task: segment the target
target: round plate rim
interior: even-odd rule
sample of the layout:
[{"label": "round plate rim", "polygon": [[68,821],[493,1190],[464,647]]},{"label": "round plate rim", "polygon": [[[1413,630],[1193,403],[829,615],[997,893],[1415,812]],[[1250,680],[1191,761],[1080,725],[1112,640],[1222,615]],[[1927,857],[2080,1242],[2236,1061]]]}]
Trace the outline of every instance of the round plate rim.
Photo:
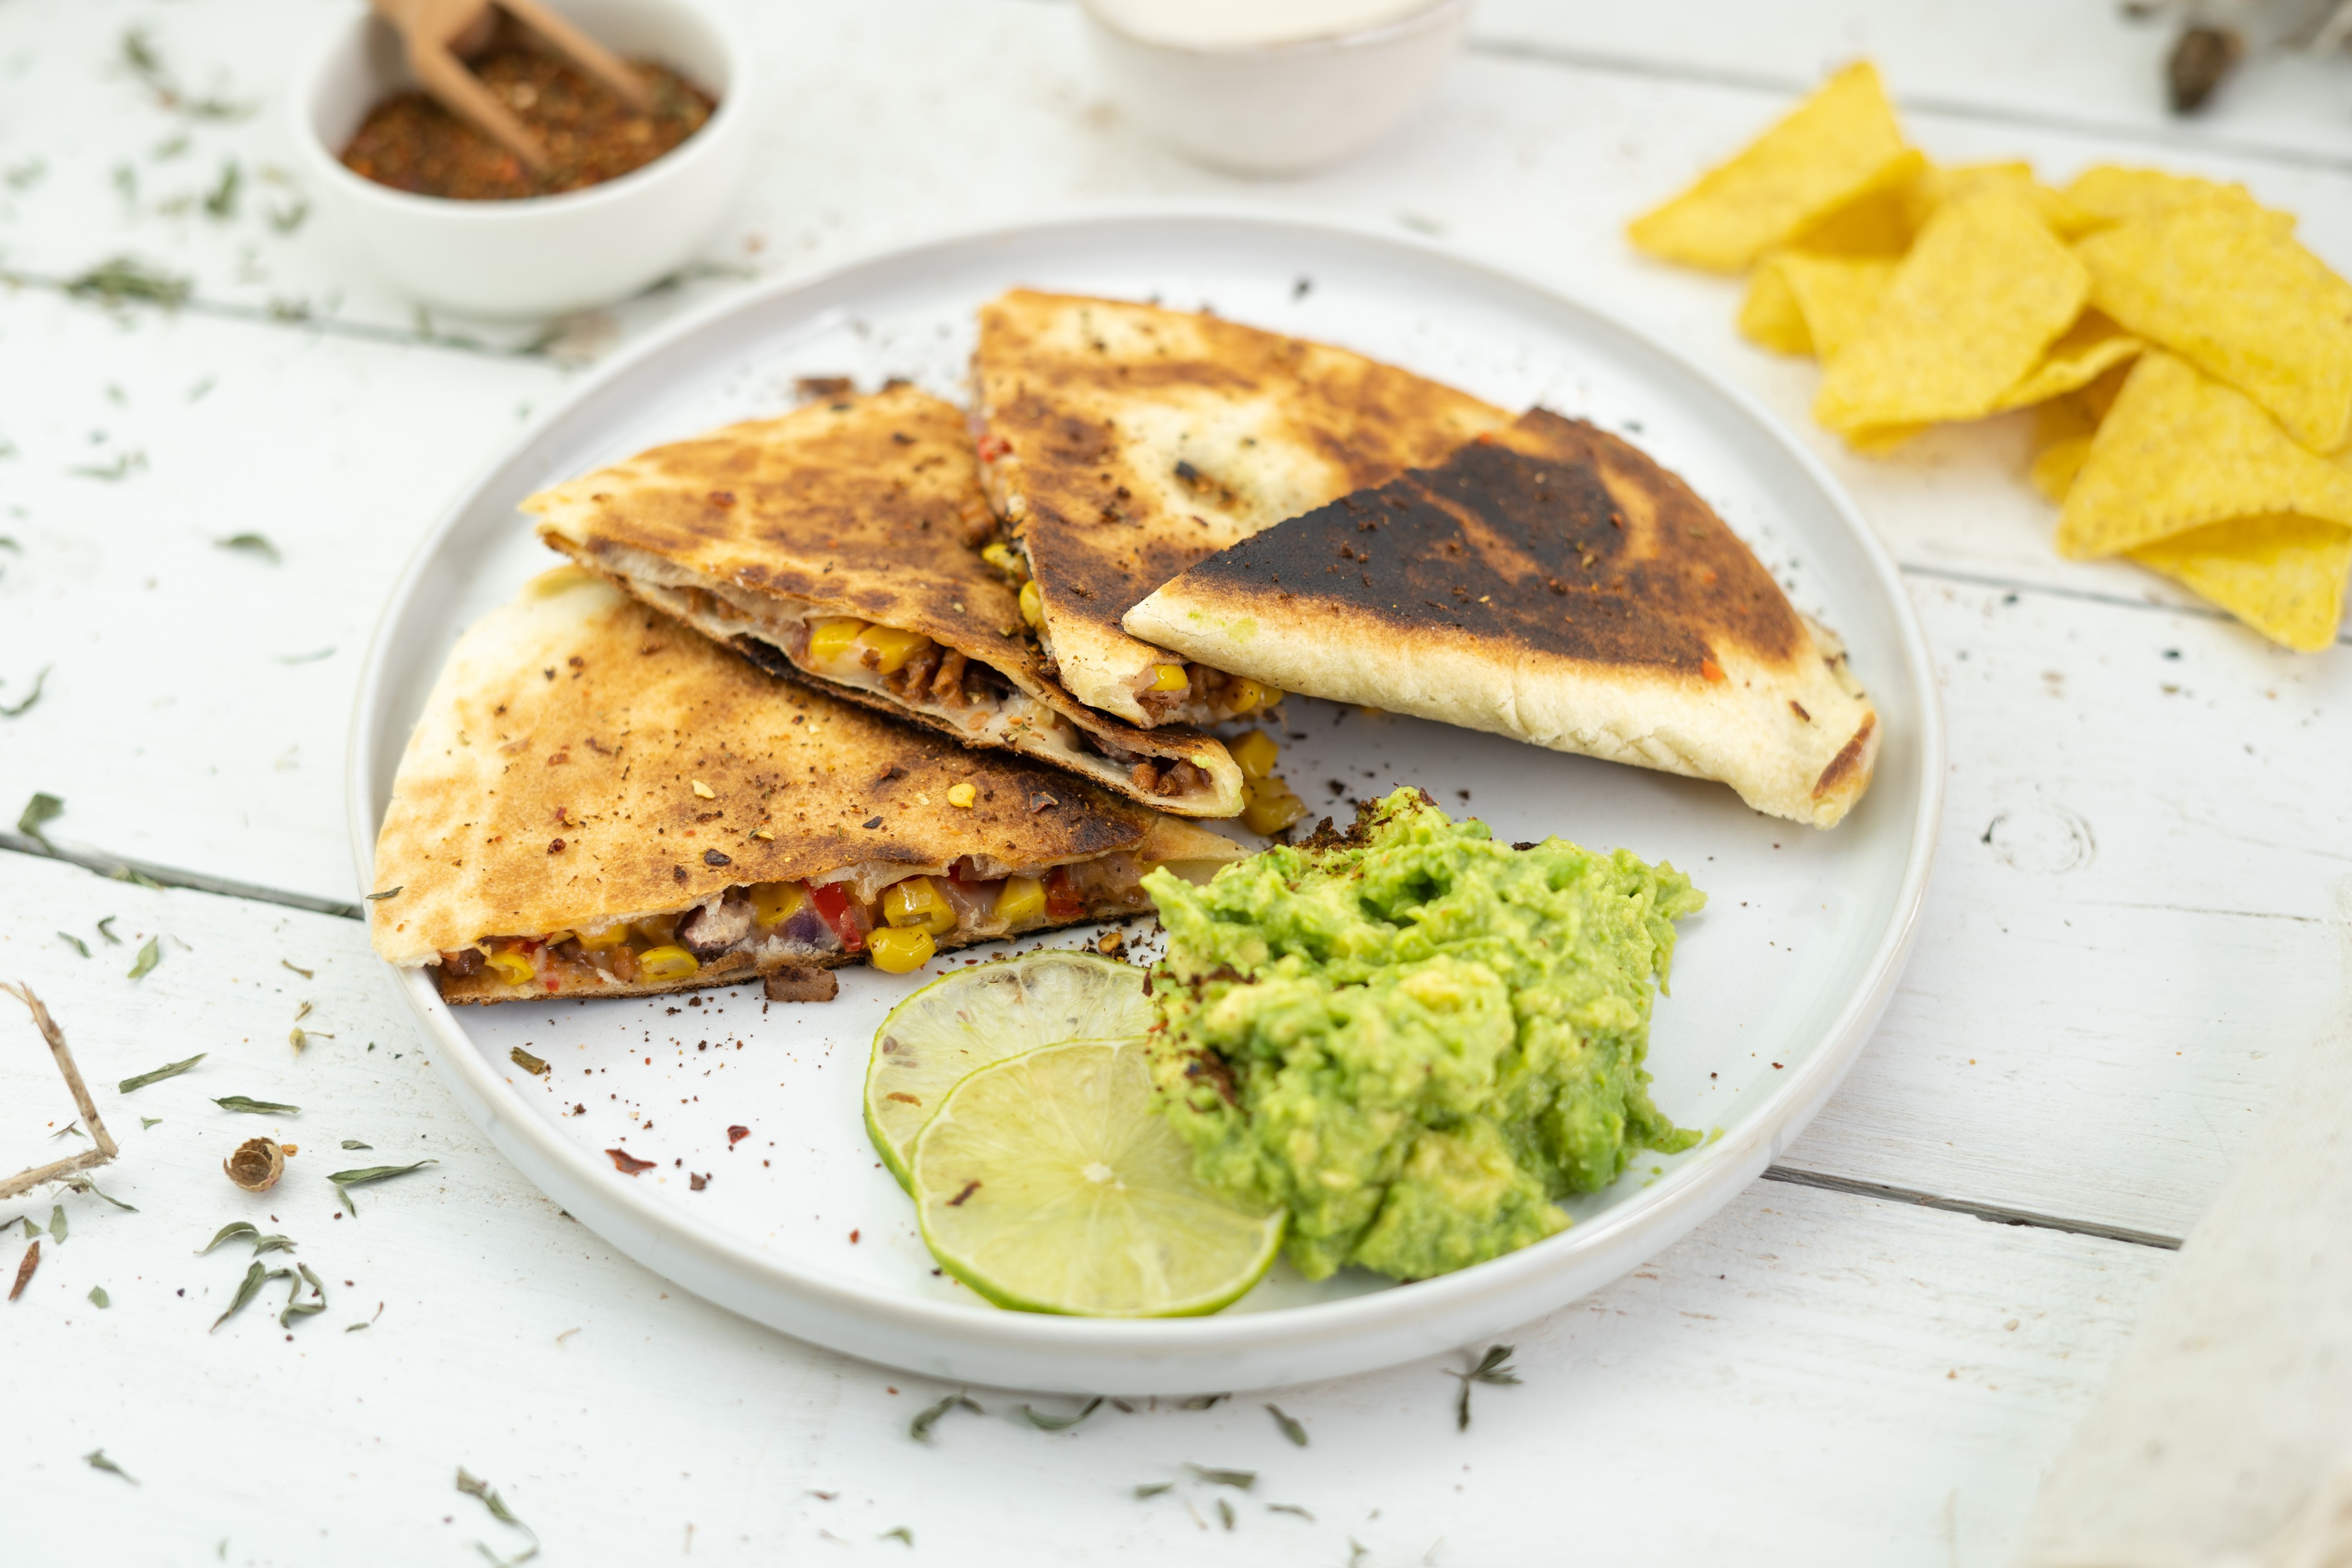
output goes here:
[{"label": "round plate rim", "polygon": [[1918,716],[1919,786],[1895,912],[1820,1049],[1780,1083],[1764,1110],[1652,1186],[1648,1201],[1611,1210],[1547,1241],[1449,1276],[1323,1303],[1204,1318],[1113,1321],[999,1312],[894,1294],[845,1277],[783,1263],[661,1204],[532,1117],[491,1071],[422,969],[399,974],[402,990],[424,1026],[436,1066],[472,1120],[538,1186],[636,1261],[754,1321],[863,1358],[946,1376],[1076,1392],[1183,1394],[1233,1387],[1252,1366],[1281,1365],[1286,1381],[1372,1369],[1452,1346],[1556,1309],[1663,1250],[1744,1190],[1802,1129],[1843,1079],[1895,990],[1915,939],[1940,830],[1946,746],[1941,704],[1924,632],[1895,563],[1842,484],[1756,397],[1633,320],[1498,260],[1342,215],[1277,215],[1238,203],[1160,201],[1098,204],[865,249],[832,267],[736,292],[681,316],[597,369],[529,423],[466,483],[421,539],[390,592],[362,664],[346,757],[347,812],[359,882],[371,885],[377,818],[370,789],[392,643],[431,564],[485,492],[544,434],[677,345],[721,322],[850,281],[857,273],[931,255],[982,250],[1049,234],[1153,224],[1225,225],[1346,240],[1488,277],[1582,313],[1705,385],[1793,462],[1856,546],[1894,619],[1905,680]]}]

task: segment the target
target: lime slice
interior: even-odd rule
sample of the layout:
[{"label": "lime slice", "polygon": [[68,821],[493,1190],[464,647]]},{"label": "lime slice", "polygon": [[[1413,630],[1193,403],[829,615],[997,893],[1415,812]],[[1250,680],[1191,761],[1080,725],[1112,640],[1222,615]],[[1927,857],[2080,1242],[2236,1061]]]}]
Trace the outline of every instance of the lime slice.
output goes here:
[{"label": "lime slice", "polygon": [[1192,1149],[1167,1123],[1139,1040],[1057,1043],[980,1069],[956,1086],[915,1141],[911,1187],[924,1239],[941,1266],[993,1302],[1015,1310],[1108,1317],[1185,1316],[1214,1312],[1246,1292],[1269,1269],[1283,1239],[1285,1214],[1238,1205],[1193,1176]]},{"label": "lime slice", "polygon": [[901,1186],[907,1187],[912,1143],[949,1091],[975,1069],[1048,1044],[1071,1040],[1131,1037],[1147,1030],[1153,1019],[1141,970],[1096,955],[1051,949],[953,972],[904,999],[885,1019],[876,1037],[866,1083],[866,1122],[874,1145]]}]

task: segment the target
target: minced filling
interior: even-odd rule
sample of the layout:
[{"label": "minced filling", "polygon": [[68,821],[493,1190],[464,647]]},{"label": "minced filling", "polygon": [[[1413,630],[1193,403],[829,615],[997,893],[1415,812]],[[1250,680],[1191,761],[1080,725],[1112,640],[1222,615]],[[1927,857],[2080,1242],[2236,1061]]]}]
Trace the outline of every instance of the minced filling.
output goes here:
[{"label": "minced filling", "polygon": [[884,693],[898,705],[944,721],[972,738],[1048,758],[1075,771],[1108,781],[1115,777],[1144,794],[1175,800],[1214,793],[1212,777],[1190,760],[1137,754],[1092,734],[1013,685],[1001,672],[917,633],[828,614],[816,605],[779,595],[753,594],[699,580],[655,555],[602,542],[593,548],[609,566],[625,574],[640,596],[722,640],[748,635],[778,651],[800,669],[841,685]]},{"label": "minced filling", "polygon": [[862,955],[890,973],[917,968],[938,950],[1057,925],[1136,915],[1150,908],[1139,882],[1150,867],[1130,853],[1121,852],[1025,874],[964,858],[940,873],[898,876],[884,883],[851,872],[823,882],[769,883],[732,886],[680,911],[612,919],[559,932],[491,936],[437,956],[443,992],[525,988],[544,995],[593,995],[623,988],[736,973],[746,978],[793,963],[828,964]]}]

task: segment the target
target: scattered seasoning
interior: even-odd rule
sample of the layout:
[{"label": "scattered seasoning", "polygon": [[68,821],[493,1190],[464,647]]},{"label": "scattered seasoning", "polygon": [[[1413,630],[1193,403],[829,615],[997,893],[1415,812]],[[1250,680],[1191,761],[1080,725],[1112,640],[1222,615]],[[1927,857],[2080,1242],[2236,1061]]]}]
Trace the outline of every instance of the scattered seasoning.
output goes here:
[{"label": "scattered seasoning", "polygon": [[383,1166],[356,1169],[331,1174],[328,1178],[336,1186],[340,1199],[355,1218],[356,1207],[348,1191],[349,1186],[372,1183],[409,1174],[438,1161],[429,1158],[406,1166]]},{"label": "scattered seasoning", "polygon": [[89,947],[81,939],[68,933],[58,931],[56,935],[76,949],[81,957],[88,958],[91,956]]},{"label": "scattered seasoning", "polygon": [[1292,1514],[1311,1522],[1315,1521],[1315,1516],[1307,1509],[1299,1505],[1285,1504],[1267,1504],[1267,1511]]},{"label": "scattered seasoning", "polygon": [[188,1071],[204,1060],[208,1052],[200,1052],[195,1056],[121,1081],[118,1086],[118,1092],[127,1094],[139,1089]]},{"label": "scattered seasoning", "polygon": [[214,540],[216,548],[257,555],[273,565],[282,563],[282,555],[277,547],[265,536],[257,532],[246,532]]},{"label": "scattered seasoning", "polygon": [[[18,1299],[39,1265],[42,1243],[37,1239],[32,1240],[22,1258],[7,1299],[12,1302]],[[31,1230],[31,1223],[28,1218],[24,1222],[26,1228]]]},{"label": "scattered seasoning", "polygon": [[496,1521],[522,1531],[531,1539],[529,1549],[511,1559],[500,1560],[491,1553],[487,1546],[478,1542],[478,1549],[500,1568],[512,1568],[535,1557],[541,1547],[534,1530],[517,1518],[486,1480],[471,1476],[462,1466],[457,1469],[456,1485],[457,1490],[480,1499]]},{"label": "scattered seasoning", "polygon": [[241,1094],[215,1098],[214,1103],[227,1111],[252,1113],[276,1113],[291,1114],[299,1113],[300,1107],[289,1104],[255,1100]]},{"label": "scattered seasoning", "polygon": [[69,280],[66,287],[68,295],[97,299],[111,308],[131,299],[173,307],[183,302],[192,291],[191,281],[149,268],[135,258],[118,256]]},{"label": "scattered seasoning", "polygon": [[368,902],[378,902],[393,898],[404,890],[404,883],[391,889],[369,894],[365,897]]},{"label": "scattered seasoning", "polygon": [[63,813],[64,804],[61,799],[44,792],[35,792],[20,814],[17,824],[18,831],[31,838],[40,844],[45,852],[54,855],[56,850],[41,831],[42,827]]},{"label": "scattered seasoning", "polygon": [[89,1293],[88,1298],[96,1307],[104,1310],[110,1307],[110,1299],[102,1286],[94,1285]]},{"label": "scattered seasoning", "polygon": [[1309,1441],[1308,1435],[1299,1422],[1288,1416],[1275,1405],[1267,1404],[1265,1407],[1271,1415],[1285,1437],[1295,1445],[1301,1448],[1308,1446]]},{"label": "scattered seasoning", "polygon": [[1185,1468],[1204,1482],[1246,1490],[1253,1488],[1257,1478],[1257,1471],[1209,1468],[1187,1462]]},{"label": "scattered seasoning", "polygon": [[181,89],[164,67],[143,25],[125,29],[120,47],[123,64],[152,92],[159,106],[203,120],[235,120],[251,114],[253,106],[214,98],[192,99]]},{"label": "scattered seasoning", "polygon": [[1175,1483],[1171,1482],[1159,1482],[1137,1485],[1133,1490],[1133,1495],[1138,1499],[1147,1499],[1171,1490]]},{"label": "scattered seasoning", "polygon": [[933,1427],[939,1420],[952,1410],[960,1407],[976,1415],[985,1416],[983,1408],[970,1397],[967,1391],[960,1390],[919,1413],[909,1422],[909,1436],[916,1440],[928,1442]]},{"label": "scattered seasoning", "polygon": [[745,1125],[730,1125],[727,1130],[730,1148],[750,1135],[751,1130]]},{"label": "scattered seasoning", "polygon": [[510,1060],[516,1064],[533,1075],[545,1076],[551,1071],[548,1062],[518,1046],[510,1050]]},{"label": "scattered seasoning", "polygon": [[914,1535],[909,1528],[902,1526],[882,1533],[877,1539],[883,1540],[896,1539],[901,1541],[910,1548],[914,1545]]},{"label": "scattered seasoning", "polygon": [[245,172],[236,166],[236,160],[233,158],[221,167],[220,183],[205,193],[205,212],[215,218],[232,218],[236,216],[236,193],[245,184]]},{"label": "scattered seasoning", "polygon": [[224,1170],[233,1184],[245,1190],[257,1193],[268,1190],[281,1178],[284,1171],[284,1151],[273,1138],[253,1138],[240,1145],[224,1163]]},{"label": "scattered seasoning", "polygon": [[401,92],[375,105],[341,155],[342,163],[366,179],[413,193],[465,201],[520,199],[579,190],[625,175],[670,152],[704,127],[716,102],[669,68],[644,59],[628,62],[651,93],[650,113],[635,111],[606,86],[551,52],[534,47],[523,31],[503,18],[489,47],[468,66],[498,102],[508,108],[547,152],[547,168],[535,172],[503,147],[420,91]]},{"label": "scattered seasoning", "polygon": [[1182,1401],[1181,1408],[1190,1411],[1198,1411],[1212,1408],[1217,1404],[1231,1397],[1229,1392],[1213,1395],[1194,1396]]},{"label": "scattered seasoning", "polygon": [[340,1145],[345,1150],[372,1150],[372,1145],[355,1139],[344,1139]]},{"label": "scattered seasoning", "polygon": [[1226,1531],[1231,1531],[1235,1528],[1236,1518],[1234,1511],[1228,1500],[1219,1498],[1215,1500],[1217,1511]]},{"label": "scattered seasoning", "polygon": [[160,945],[158,937],[150,937],[141,947],[128,974],[130,979],[138,980],[155,968],[160,960]]},{"label": "scattered seasoning", "polygon": [[1058,1416],[1041,1414],[1026,1404],[1022,1406],[1022,1413],[1034,1427],[1048,1432],[1059,1432],[1074,1427],[1087,1418],[1104,1401],[1101,1396],[1096,1396],[1075,1415],[1066,1416]]},{"label": "scattered seasoning", "polygon": [[101,1448],[83,1456],[85,1462],[93,1469],[119,1476],[134,1486],[139,1484],[135,1477],[131,1476],[115,1462],[108,1458]]},{"label": "scattered seasoning", "polygon": [[96,929],[108,945],[121,945],[121,939],[113,935],[110,928],[111,925],[120,916],[110,915],[96,922]]},{"label": "scattered seasoning", "polygon": [[1506,1364],[1514,1353],[1514,1345],[1491,1344],[1480,1361],[1467,1374],[1446,1369],[1446,1375],[1454,1376],[1462,1383],[1457,1409],[1457,1430],[1466,1430],[1470,1421],[1470,1388],[1475,1382],[1500,1385],[1520,1384],[1520,1378]]},{"label": "scattered seasoning", "polygon": [[162,1124],[163,1118],[142,1116],[140,1119],[142,1125],[142,1131],[150,1129],[154,1125]]},{"label": "scattered seasoning", "polygon": [[42,695],[47,676],[54,666],[44,666],[37,674],[31,692],[21,701],[12,706],[0,706],[0,716],[14,718],[21,716],[29,710],[39,699]]},{"label": "scattered seasoning", "polygon": [[657,1161],[640,1159],[628,1154],[625,1150],[614,1146],[604,1151],[612,1160],[616,1169],[625,1174],[634,1176],[645,1170],[654,1168]]}]

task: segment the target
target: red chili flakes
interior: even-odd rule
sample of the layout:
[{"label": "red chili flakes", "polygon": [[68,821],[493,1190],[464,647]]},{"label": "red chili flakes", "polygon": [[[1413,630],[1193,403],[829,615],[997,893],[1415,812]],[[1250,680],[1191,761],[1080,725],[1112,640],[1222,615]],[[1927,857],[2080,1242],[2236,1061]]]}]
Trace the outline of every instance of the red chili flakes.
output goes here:
[{"label": "red chili flakes", "polygon": [[468,64],[488,91],[534,135],[549,156],[546,169],[534,172],[506,149],[418,91],[399,92],[375,105],[342,152],[344,165],[369,180],[412,193],[458,200],[508,200],[560,193],[602,183],[636,170],[673,151],[705,126],[716,101],[668,68],[645,60],[629,62],[651,92],[651,112],[640,114],[598,81],[534,43],[528,33],[506,18],[488,50]]},{"label": "red chili flakes", "polygon": [[727,1130],[730,1148],[735,1145],[751,1135],[751,1129],[742,1125],[730,1125]]},{"label": "red chili flakes", "polygon": [[978,1178],[968,1182],[957,1197],[950,1200],[949,1207],[961,1207],[977,1189],[982,1184]]},{"label": "red chili flakes", "polygon": [[849,1234],[849,1242],[854,1245],[858,1243],[860,1239],[860,1229],[854,1228]]},{"label": "red chili flakes", "polygon": [[560,837],[551,840],[548,847],[548,853],[552,854],[562,853],[566,847],[565,841]]},{"label": "red chili flakes", "polygon": [[1701,674],[1709,683],[1721,683],[1726,681],[1727,677],[1720,666],[1710,657],[1703,657],[1701,666]]},{"label": "red chili flakes", "polygon": [[709,1177],[706,1174],[689,1173],[689,1186],[691,1191],[698,1192],[704,1190],[708,1185]]},{"label": "red chili flakes", "polygon": [[623,1149],[615,1147],[604,1151],[612,1160],[618,1170],[633,1176],[646,1169],[655,1168],[656,1161],[639,1159],[631,1155]]},{"label": "red chili flakes", "polygon": [[1010,451],[1010,443],[1003,438],[992,433],[981,434],[976,443],[977,455],[983,463],[994,463]]},{"label": "red chili flakes", "polygon": [[735,506],[737,498],[733,492],[726,490],[713,490],[708,493],[707,499],[711,506],[720,508],[729,508]]}]

